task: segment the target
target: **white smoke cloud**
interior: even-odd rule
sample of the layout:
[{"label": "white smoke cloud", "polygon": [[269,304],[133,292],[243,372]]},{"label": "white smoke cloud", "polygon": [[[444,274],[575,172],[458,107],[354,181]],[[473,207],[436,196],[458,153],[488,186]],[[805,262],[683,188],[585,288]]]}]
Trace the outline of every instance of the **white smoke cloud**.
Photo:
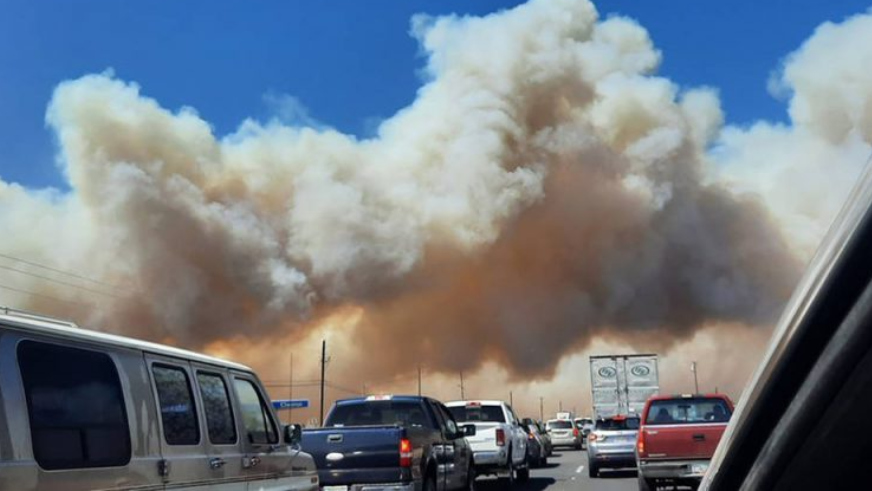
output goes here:
[{"label": "white smoke cloud", "polygon": [[821,25],[799,49],[787,57],[781,70],[774,76],[778,93],[789,97],[790,124],[759,122],[747,128],[728,127],[723,130],[713,154],[718,176],[739,191],[752,192],[761,196],[776,215],[798,253],[805,258],[810,256],[841,206],[848,191],[854,184],[872,151],[872,73],[867,68],[872,65],[872,14],[867,13],[854,16],[838,24],[828,22]]},{"label": "white smoke cloud", "polygon": [[[364,309],[347,341],[365,356],[416,329],[423,334],[364,368],[383,374],[426,356],[437,370],[477,368],[490,361],[524,377],[553,373],[559,361],[597,337],[645,339],[654,331],[663,350],[713,323],[765,326],[773,320],[799,275],[799,261],[814,247],[868,154],[872,119],[868,65],[872,43],[862,43],[872,28],[869,14],[820,28],[785,64],[779,83],[790,93],[791,125],[759,123],[749,128],[726,127],[714,88],[681,89],[656,73],[661,55],[642,26],[621,16],[600,21],[592,3],[575,0],[534,0],[515,9],[483,17],[414,17],[411,30],[427,56],[426,81],[412,105],[382,122],[374,138],[361,140],[315,123],[294,99],[274,100],[286,113],[265,124],[246,119],[234,133],[221,138],[191,107],[171,112],[112,74],[90,75],[57,86],[46,117],[59,142],[59,157],[72,189],[70,193],[33,192],[0,180],[0,223],[12,238],[3,251],[87,274],[135,293],[107,298],[45,284],[32,277],[18,278],[27,288],[82,303],[92,325],[196,347],[241,335],[256,337],[310,329],[321,318],[349,305]],[[24,304],[43,308],[47,300],[28,297]]]}]

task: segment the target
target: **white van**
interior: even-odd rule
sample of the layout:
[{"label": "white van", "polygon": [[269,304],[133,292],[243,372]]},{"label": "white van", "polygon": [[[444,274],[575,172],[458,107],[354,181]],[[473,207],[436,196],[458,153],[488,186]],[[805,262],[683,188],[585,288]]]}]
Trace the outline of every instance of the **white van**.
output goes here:
[{"label": "white van", "polygon": [[150,490],[276,490],[312,491],[320,488],[313,458],[299,449],[300,428],[294,424],[281,428],[257,376],[251,369],[238,364],[175,348],[77,328],[70,323],[0,307],[0,489],[17,491]]}]

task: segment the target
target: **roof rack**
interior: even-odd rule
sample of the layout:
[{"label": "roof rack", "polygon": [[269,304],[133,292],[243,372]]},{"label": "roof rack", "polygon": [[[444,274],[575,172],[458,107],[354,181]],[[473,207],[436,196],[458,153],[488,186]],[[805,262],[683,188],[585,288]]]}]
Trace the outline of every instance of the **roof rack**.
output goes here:
[{"label": "roof rack", "polygon": [[18,309],[5,306],[0,306],[0,314],[4,314],[10,316],[18,317],[30,320],[34,320],[61,325],[68,327],[78,328],[77,324],[71,321],[61,319],[21,309]]}]

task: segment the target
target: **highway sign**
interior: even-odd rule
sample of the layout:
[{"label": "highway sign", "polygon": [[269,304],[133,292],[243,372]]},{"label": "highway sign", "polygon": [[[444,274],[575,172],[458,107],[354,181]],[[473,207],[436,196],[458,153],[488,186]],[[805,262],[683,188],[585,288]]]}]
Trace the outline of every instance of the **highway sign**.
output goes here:
[{"label": "highway sign", "polygon": [[275,410],[288,409],[292,409],[309,408],[309,399],[291,399],[289,400],[275,400],[271,402]]}]

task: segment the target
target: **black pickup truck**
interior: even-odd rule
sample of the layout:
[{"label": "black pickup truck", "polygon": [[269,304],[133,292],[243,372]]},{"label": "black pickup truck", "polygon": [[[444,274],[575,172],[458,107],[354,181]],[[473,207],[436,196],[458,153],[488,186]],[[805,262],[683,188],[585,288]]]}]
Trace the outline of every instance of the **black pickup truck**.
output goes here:
[{"label": "black pickup truck", "polygon": [[319,472],[322,491],[440,491],[466,489],[471,491],[474,487],[475,474],[472,453],[465,439],[476,431],[473,426],[459,427],[449,412],[440,402],[426,397],[406,396],[371,396],[337,401],[329,413],[323,428],[304,430],[302,437],[302,449],[313,456]]}]

